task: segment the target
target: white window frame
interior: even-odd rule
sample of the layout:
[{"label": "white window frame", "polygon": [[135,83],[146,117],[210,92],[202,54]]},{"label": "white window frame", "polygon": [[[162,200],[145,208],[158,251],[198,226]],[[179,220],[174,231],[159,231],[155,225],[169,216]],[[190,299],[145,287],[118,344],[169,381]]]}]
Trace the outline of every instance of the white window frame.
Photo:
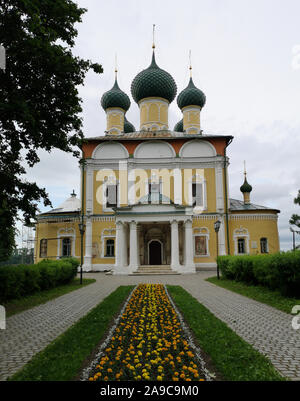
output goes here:
[{"label": "white window frame", "polygon": [[[209,242],[209,238],[210,236],[209,231],[207,227],[202,227],[198,228],[195,228],[193,231],[193,253],[195,258],[205,258],[210,257]],[[200,255],[196,254],[195,239],[195,237],[197,237],[200,236],[206,237],[206,247],[207,253],[204,255]]]},{"label": "white window frame", "polygon": [[[117,252],[116,245],[116,230],[112,228],[111,229],[107,228],[108,229],[104,229],[101,234],[101,258],[108,259],[114,259],[116,256],[116,250]],[[113,256],[107,256],[105,255],[106,251],[106,240],[109,239],[113,239],[115,243],[115,249],[114,247],[115,255]]]},{"label": "white window frame", "polygon": [[[247,229],[241,227],[239,228],[234,230],[234,236],[233,234],[234,242],[234,248],[235,246],[234,254],[237,255],[241,256],[244,255],[249,255],[250,251],[250,247],[249,243],[250,239],[249,233]],[[238,239],[245,239],[245,250],[246,252],[244,254],[238,253]]]},{"label": "white window frame", "polygon": [[[260,253],[263,254],[268,254],[269,252],[269,242],[267,237],[261,237],[260,240]],[[262,252],[262,249],[261,242],[263,240],[267,241],[266,242],[266,252]]]},{"label": "white window frame", "polygon": [[106,194],[107,188],[107,186],[112,185],[116,185],[117,187],[117,207],[120,207],[120,187],[119,182],[118,180],[114,180],[113,182],[108,181],[110,180],[105,180],[103,183],[102,188],[103,186],[103,212],[112,212],[114,211],[112,207],[108,207],[107,204],[108,199],[107,198]]}]

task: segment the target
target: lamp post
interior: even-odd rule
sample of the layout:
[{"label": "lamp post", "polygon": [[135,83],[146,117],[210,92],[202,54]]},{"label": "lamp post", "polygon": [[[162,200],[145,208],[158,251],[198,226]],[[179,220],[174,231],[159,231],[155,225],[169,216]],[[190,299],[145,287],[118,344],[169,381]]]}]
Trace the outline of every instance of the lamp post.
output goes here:
[{"label": "lamp post", "polygon": [[[218,259],[219,249],[219,245],[218,234],[220,227],[221,223],[218,219],[214,224],[214,229],[216,233],[216,237],[217,253],[217,259]],[[219,275],[219,269],[218,260],[217,261],[217,276],[218,280],[220,278]]]},{"label": "lamp post", "polygon": [[80,233],[81,239],[81,252],[80,257],[81,255],[80,266],[80,284],[82,284],[82,275],[83,257],[83,238],[85,231],[86,226],[83,222],[83,215],[81,221],[78,225]]}]

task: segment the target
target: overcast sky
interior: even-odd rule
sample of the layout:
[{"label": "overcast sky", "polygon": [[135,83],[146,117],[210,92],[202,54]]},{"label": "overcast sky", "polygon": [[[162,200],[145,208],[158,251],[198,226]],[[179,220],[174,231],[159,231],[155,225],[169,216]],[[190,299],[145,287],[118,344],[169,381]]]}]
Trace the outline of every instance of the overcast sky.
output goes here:
[{"label": "overcast sky", "polygon": [[[159,66],[169,72],[177,83],[178,93],[187,86],[189,76],[189,49],[192,53],[193,79],[196,86],[203,90],[207,99],[206,104],[201,113],[201,123],[204,133],[233,135],[234,139],[227,152],[230,159],[229,174],[230,198],[243,199],[239,188],[243,182],[243,160],[247,161],[248,181],[252,186],[251,201],[256,204],[280,209],[279,230],[282,250],[292,249],[292,239],[288,222],[292,213],[300,213],[293,200],[300,188],[299,161],[300,137],[300,0],[218,0],[172,1],[118,0],[103,1],[91,0],[77,0],[78,4],[88,10],[78,26],[78,38],[73,53],[102,64],[105,73],[99,75],[89,71],[84,86],[78,89],[82,98],[84,131],[86,137],[102,135],[106,125],[105,114],[100,105],[102,93],[113,87],[115,56],[117,52],[119,85],[130,97],[132,103],[126,117],[138,129],[139,119],[138,107],[131,98],[130,86],[135,75],[150,64],[152,49],[152,24],[156,24],[156,60]],[[44,153],[40,152],[41,162],[28,172],[27,178],[47,189],[54,208],[65,200],[74,189],[79,194],[80,178],[77,160],[61,152]],[[172,130],[175,123],[181,119],[181,112],[174,100],[169,109],[169,126]],[[41,212],[46,209],[41,204]],[[300,235],[296,240],[300,244]]]}]

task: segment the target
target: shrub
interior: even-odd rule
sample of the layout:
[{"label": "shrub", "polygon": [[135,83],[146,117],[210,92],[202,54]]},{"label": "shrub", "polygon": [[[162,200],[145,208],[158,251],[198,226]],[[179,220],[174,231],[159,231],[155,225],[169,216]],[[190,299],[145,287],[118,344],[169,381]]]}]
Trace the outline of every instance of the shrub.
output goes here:
[{"label": "shrub", "polygon": [[73,258],[68,258],[60,260],[43,260],[37,264],[31,265],[7,266],[0,266],[0,304],[14,298],[19,298],[26,295],[29,295],[35,292],[52,288],[59,285],[66,284],[72,280],[76,275],[79,263],[77,259]]},{"label": "shrub", "polygon": [[225,278],[244,282],[250,284],[258,284],[273,289],[278,289],[282,295],[293,296],[300,296],[300,251],[290,251],[266,255],[223,256],[218,257],[217,261],[220,271]]}]

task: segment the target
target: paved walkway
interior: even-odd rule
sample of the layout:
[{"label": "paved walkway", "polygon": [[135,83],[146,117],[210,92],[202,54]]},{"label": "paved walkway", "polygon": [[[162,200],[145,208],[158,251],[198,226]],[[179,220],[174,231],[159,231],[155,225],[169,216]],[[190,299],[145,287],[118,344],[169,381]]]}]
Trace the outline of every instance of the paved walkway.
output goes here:
[{"label": "paved walkway", "polygon": [[110,276],[103,273],[86,274],[86,276],[96,278],[97,282],[36,307],[13,316],[7,319],[7,330],[0,330],[0,380],[4,380],[18,370],[31,359],[33,355],[41,350],[96,305],[116,288],[121,285],[144,283],[156,283],[180,285],[184,288],[222,320],[238,334],[262,353],[267,355],[273,364],[283,375],[295,380],[300,380],[300,330],[296,331],[291,327],[292,316],[268,306],[208,283],[204,279],[212,274],[207,272],[203,272],[193,275],[140,277],[136,276]]}]

